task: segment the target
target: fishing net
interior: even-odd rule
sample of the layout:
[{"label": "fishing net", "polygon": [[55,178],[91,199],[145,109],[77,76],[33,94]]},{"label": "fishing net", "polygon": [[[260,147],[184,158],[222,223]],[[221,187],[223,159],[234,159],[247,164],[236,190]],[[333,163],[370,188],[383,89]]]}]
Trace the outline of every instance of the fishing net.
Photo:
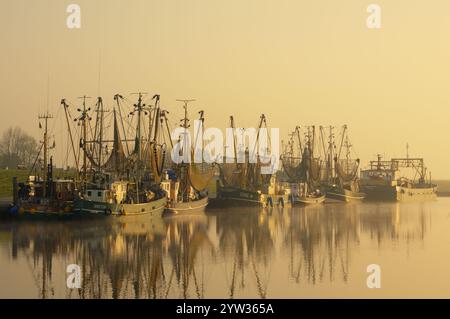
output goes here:
[{"label": "fishing net", "polygon": [[220,174],[221,179],[223,184],[226,186],[232,186],[234,181],[234,173],[237,169],[236,164],[232,163],[224,163],[219,166]]},{"label": "fishing net", "polygon": [[189,181],[191,185],[195,190],[200,192],[207,188],[211,180],[214,175],[214,164],[204,163],[191,163],[188,169],[188,173]]},{"label": "fishing net", "polygon": [[166,149],[165,144],[162,145],[158,144],[152,143],[152,146],[148,149],[151,149],[150,156],[151,164],[151,168],[155,184],[156,183],[160,183],[162,179],[165,159]]},{"label": "fishing net", "polygon": [[336,163],[336,172],[338,176],[342,181],[347,182],[351,181],[356,179],[359,165],[359,161],[357,160],[351,160],[343,159],[341,160],[337,160]]},{"label": "fishing net", "polygon": [[127,161],[124,151],[119,131],[118,127],[115,112],[114,114],[114,140],[112,149],[111,153],[109,157],[103,166],[103,169],[108,172],[113,172],[119,175],[124,172]]},{"label": "fishing net", "polygon": [[246,175],[246,166],[244,163],[240,164],[230,163],[224,163],[219,166],[221,179],[224,186],[235,187],[241,187],[244,182],[245,178],[242,177]]},{"label": "fishing net", "polygon": [[300,169],[301,163],[301,159],[299,158],[291,157],[287,157],[283,156],[281,159],[282,165],[285,172],[287,176],[291,179],[295,180],[300,178],[300,173],[301,167]]},{"label": "fishing net", "polygon": [[312,182],[316,184],[320,182],[321,178],[321,163],[319,159],[315,158],[316,159],[312,159],[309,171],[309,175]]}]

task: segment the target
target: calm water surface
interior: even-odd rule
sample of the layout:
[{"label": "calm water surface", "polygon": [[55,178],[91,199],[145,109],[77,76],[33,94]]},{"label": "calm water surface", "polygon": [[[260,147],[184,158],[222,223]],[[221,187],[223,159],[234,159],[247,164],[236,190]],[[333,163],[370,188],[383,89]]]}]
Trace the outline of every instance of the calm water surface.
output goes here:
[{"label": "calm water surface", "polygon": [[[146,218],[56,222],[20,222],[0,224],[0,298],[262,298],[407,297],[450,297],[450,198],[441,198],[435,202],[419,203],[383,203],[327,204],[318,207],[274,209],[270,211],[257,209],[212,210],[204,215],[174,217],[151,221]],[[66,289],[66,267],[70,264],[78,264],[82,269],[82,290]],[[381,289],[368,289],[366,285],[367,274],[366,269],[369,264],[378,264],[381,268]]]}]

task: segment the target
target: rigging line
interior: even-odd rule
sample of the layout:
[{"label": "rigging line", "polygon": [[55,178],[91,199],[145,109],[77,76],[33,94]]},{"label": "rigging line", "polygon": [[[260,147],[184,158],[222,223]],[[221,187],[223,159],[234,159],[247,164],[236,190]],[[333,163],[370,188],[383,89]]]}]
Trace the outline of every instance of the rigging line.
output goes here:
[{"label": "rigging line", "polygon": [[38,153],[34,162],[30,170],[29,171],[28,175],[31,175],[32,172],[35,168],[36,164],[39,159],[40,154],[42,150],[44,143],[41,143],[41,145],[39,149]]},{"label": "rigging line", "polygon": [[[50,130],[48,130],[49,135],[53,135],[54,134],[53,132],[57,122],[59,121],[53,121],[52,126],[51,124]],[[55,119],[56,120],[59,116],[60,112],[60,108],[58,108],[57,113]],[[48,110],[47,111],[48,113]]]},{"label": "rigging line", "polygon": [[101,74],[102,70],[101,59],[101,55],[102,53],[101,48],[99,45],[99,49],[98,66],[98,81],[97,86],[98,84],[97,90],[98,94],[96,95],[101,96]]},{"label": "rigging line", "polygon": [[[66,149],[66,154],[65,161],[63,163],[63,169],[64,167],[65,166],[70,166],[68,165],[69,151],[69,143],[67,143],[68,147]],[[67,136],[67,140],[71,139],[70,138],[69,135],[70,135],[68,131]]]},{"label": "rigging line", "polygon": [[50,63],[49,61],[50,59],[48,55],[48,63],[47,68],[48,66],[47,75],[47,88],[46,103],[46,107],[48,113],[49,103],[50,87]]},{"label": "rigging line", "polygon": [[[204,140],[203,142],[204,128],[204,120],[205,119],[201,118],[200,129],[202,130],[198,130],[196,135],[194,139],[194,144],[193,142],[194,149],[197,145],[197,144],[199,137],[200,133],[203,135],[199,138],[201,138],[202,146],[202,151],[203,149]],[[202,153],[202,157],[203,159],[203,155]]]},{"label": "rigging line", "polygon": [[101,48],[102,36],[102,12],[103,12],[100,8],[100,1],[97,1],[96,12],[97,10],[97,14],[98,20],[97,18],[98,24],[98,41],[97,39],[98,47],[98,77],[97,88],[98,96],[101,96],[101,85],[102,59],[102,52]]}]

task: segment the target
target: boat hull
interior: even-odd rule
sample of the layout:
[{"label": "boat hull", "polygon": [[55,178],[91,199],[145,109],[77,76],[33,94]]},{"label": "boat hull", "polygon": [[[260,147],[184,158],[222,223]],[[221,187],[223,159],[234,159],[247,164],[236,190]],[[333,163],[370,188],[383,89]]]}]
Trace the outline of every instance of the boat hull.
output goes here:
[{"label": "boat hull", "polygon": [[312,197],[296,197],[294,200],[294,204],[297,205],[315,205],[320,204],[324,202],[326,197],[325,195],[320,195],[322,196]]},{"label": "boat hull", "polygon": [[326,189],[326,198],[328,199],[346,202],[350,202],[359,201],[363,200],[366,196],[366,194],[361,192],[354,192],[347,189],[336,187],[331,187]]},{"label": "boat hull", "polygon": [[274,195],[264,194],[260,192],[256,191],[252,191],[236,188],[224,187],[219,189],[217,193],[218,197],[212,201],[211,207],[271,207],[278,206],[283,207],[290,204],[289,197],[288,195]]},{"label": "boat hull", "polygon": [[231,187],[222,187],[217,190],[217,198],[213,200],[214,206],[253,206],[262,207],[263,203],[261,199],[261,194],[256,191],[252,191]]},{"label": "boat hull", "polygon": [[41,199],[39,200],[19,200],[18,203],[9,210],[11,216],[29,219],[45,219],[58,218],[56,219],[74,217],[73,206],[73,201],[61,201],[55,200]]},{"label": "boat hull", "polygon": [[205,197],[198,200],[186,202],[172,203],[168,203],[166,210],[167,213],[174,214],[189,214],[200,213],[204,212],[208,204],[208,197]]},{"label": "boat hull", "polygon": [[81,199],[75,201],[74,206],[74,211],[80,215],[104,217],[113,216],[139,216],[144,215],[150,217],[161,217],[167,204],[167,200],[165,197],[147,203],[131,204],[117,204],[93,201]]},{"label": "boat hull", "polygon": [[396,189],[396,197],[397,201],[418,201],[435,200],[437,197],[437,187],[424,187],[412,188],[397,186]]},{"label": "boat hull", "polygon": [[367,185],[363,187],[363,191],[367,194],[367,200],[380,201],[419,201],[432,200],[436,199],[437,195],[436,187],[413,187],[391,186],[373,186]]},{"label": "boat hull", "polygon": [[366,186],[362,186],[362,191],[367,194],[366,200],[380,201],[396,201],[397,199],[397,191],[395,186],[381,186],[377,185],[375,186],[368,185],[364,185]]}]

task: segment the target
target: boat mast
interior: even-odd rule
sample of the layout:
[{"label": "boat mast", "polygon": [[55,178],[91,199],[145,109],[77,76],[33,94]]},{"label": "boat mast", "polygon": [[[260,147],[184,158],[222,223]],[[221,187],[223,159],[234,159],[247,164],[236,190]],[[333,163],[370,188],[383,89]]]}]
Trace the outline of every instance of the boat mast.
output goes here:
[{"label": "boat mast", "polygon": [[347,125],[344,125],[343,128],[342,133],[341,140],[339,148],[339,150],[337,158],[340,159],[341,155],[341,152],[344,145],[344,140],[346,136],[348,139],[347,133],[346,135]]},{"label": "boat mast", "polygon": [[138,93],[139,97],[138,98],[138,102],[135,106],[138,114],[137,133],[136,132],[137,136],[138,158],[138,170],[139,172],[140,163],[142,160],[141,137],[142,139],[141,132],[141,119],[143,108],[146,105],[142,103],[142,93]]},{"label": "boat mast", "polygon": [[114,100],[116,101],[117,107],[119,114],[121,124],[123,133],[123,137],[125,141],[127,141],[125,144],[127,151],[127,156],[131,155],[130,154],[130,150],[129,149],[127,135],[125,129],[122,114],[121,110],[121,106],[119,100],[123,100],[123,96],[119,94],[115,94],[117,95],[114,95]]},{"label": "boat mast", "polygon": [[166,128],[168,134],[168,138],[170,143],[171,149],[173,149],[173,142],[171,137],[171,133],[168,121],[167,114],[169,114],[170,113],[166,110],[161,110],[161,118],[164,120]]},{"label": "boat mast", "polygon": [[407,142],[406,147],[406,158],[409,159],[409,145]]},{"label": "boat mast", "polygon": [[327,153],[327,152],[325,144],[325,140],[323,130],[323,126],[319,126],[320,135],[320,139],[323,152],[324,156],[325,158]]},{"label": "boat mast", "polygon": [[104,113],[108,111],[104,110],[103,101],[101,97],[98,97],[97,108],[96,113],[97,111],[97,116],[96,131],[98,125],[98,141],[97,139],[98,147],[98,169],[100,173],[102,163],[103,140],[103,131],[104,117]]},{"label": "boat mast", "polygon": [[312,143],[311,130],[312,132],[311,126],[308,126],[307,129],[306,142],[306,146],[311,155],[312,148],[311,141]]},{"label": "boat mast", "polygon": [[43,119],[44,121],[44,128],[43,149],[43,157],[44,164],[43,162],[44,172],[44,182],[45,184],[43,190],[43,197],[46,197],[47,180],[48,178],[47,172],[48,168],[47,169],[48,163],[48,119],[52,119],[54,117],[48,113],[48,110],[47,113],[38,116],[39,119]]},{"label": "boat mast", "polygon": [[334,127],[333,126],[329,126],[329,140],[328,145],[329,143],[328,156],[328,161],[329,175],[329,179],[330,177],[332,181],[333,180],[335,175],[334,172],[334,159],[333,155],[334,145],[334,135],[333,131]]},{"label": "boat mast", "polygon": [[149,141],[151,138],[152,133],[153,129],[153,125],[154,127],[154,132],[153,141],[156,145],[159,134],[159,122],[161,118],[161,111],[159,106],[160,96],[161,95],[155,94],[152,99],[156,100],[155,101],[154,111],[155,113],[153,117],[152,114],[152,110],[150,110],[149,115]]},{"label": "boat mast", "polygon": [[83,100],[82,109],[78,109],[78,111],[82,113],[81,114],[79,118],[74,120],[77,121],[81,121],[82,129],[82,137],[80,143],[81,148],[82,146],[83,152],[83,182],[84,186],[86,186],[87,178],[87,151],[86,147],[87,133],[87,124],[86,122],[91,119],[88,115],[88,111],[90,111],[90,108],[86,108],[86,99],[90,99],[91,98],[87,96],[83,96],[78,98]]},{"label": "boat mast", "polygon": [[296,126],[295,131],[297,133],[297,137],[299,145],[299,151],[300,157],[302,156],[303,152],[303,148],[301,138],[301,128],[300,126]]},{"label": "boat mast", "polygon": [[288,149],[288,154],[289,154],[291,159],[291,163],[293,162],[294,158],[294,138],[295,132],[293,132],[289,134]]},{"label": "boat mast", "polygon": [[142,143],[141,128],[141,121],[142,113],[144,109],[145,105],[142,100],[143,94],[148,94],[146,93],[140,92],[138,93],[133,93],[138,95],[138,100],[137,104],[134,104],[134,111],[131,113],[137,112],[138,116],[138,120],[136,134],[136,144],[138,156],[137,164],[136,169],[136,191],[137,203],[139,203],[139,186],[141,179],[140,173],[142,165],[142,152],[141,148]]},{"label": "boat mast", "polygon": [[233,143],[234,157],[234,161],[236,165],[237,163],[237,152],[236,143],[236,139],[234,131],[235,131],[234,124],[234,117],[232,116],[230,116],[230,126],[232,130],[233,134]]},{"label": "boat mast", "polygon": [[175,101],[181,102],[183,103],[184,113],[184,119],[181,120],[182,123],[181,126],[182,127],[186,129],[190,127],[189,123],[189,119],[187,118],[187,114],[188,104],[197,100],[194,99],[178,99]]},{"label": "boat mast", "polygon": [[[177,99],[177,101],[183,103],[184,113],[184,117],[181,121],[181,127],[184,128],[183,149],[183,158],[187,149],[188,151],[187,138],[188,129],[190,126],[188,116],[188,104],[195,101],[195,99]],[[180,167],[180,178],[182,194],[182,201],[185,202],[189,200],[188,186],[188,180],[186,163],[183,162]]]},{"label": "boat mast", "polygon": [[65,99],[61,99],[61,104],[64,108],[67,125],[72,149],[74,156],[76,168],[76,180],[78,180],[79,170],[79,161],[78,157],[76,153],[75,147],[73,139],[72,131],[70,126],[69,119],[68,109],[69,105],[67,104]]},{"label": "boat mast", "polygon": [[184,113],[184,117],[181,121],[181,127],[184,128],[184,133],[185,135],[183,145],[183,156],[185,151],[187,148],[187,144],[186,146],[187,141],[186,137],[187,133],[187,130],[190,126],[188,116],[188,104],[191,102],[197,101],[194,99],[178,99],[175,101],[181,102],[183,103]]},{"label": "boat mast", "polygon": [[349,142],[349,139],[347,134],[345,141],[345,143],[344,145],[346,149],[346,167],[347,173],[348,173],[350,162],[350,150],[352,146]]},{"label": "boat mast", "polygon": [[254,148],[253,155],[254,153],[256,157],[256,153],[259,142],[260,132],[263,125],[264,123],[267,129],[266,118],[264,114],[261,114],[260,119],[260,121],[258,127],[256,141]]}]

